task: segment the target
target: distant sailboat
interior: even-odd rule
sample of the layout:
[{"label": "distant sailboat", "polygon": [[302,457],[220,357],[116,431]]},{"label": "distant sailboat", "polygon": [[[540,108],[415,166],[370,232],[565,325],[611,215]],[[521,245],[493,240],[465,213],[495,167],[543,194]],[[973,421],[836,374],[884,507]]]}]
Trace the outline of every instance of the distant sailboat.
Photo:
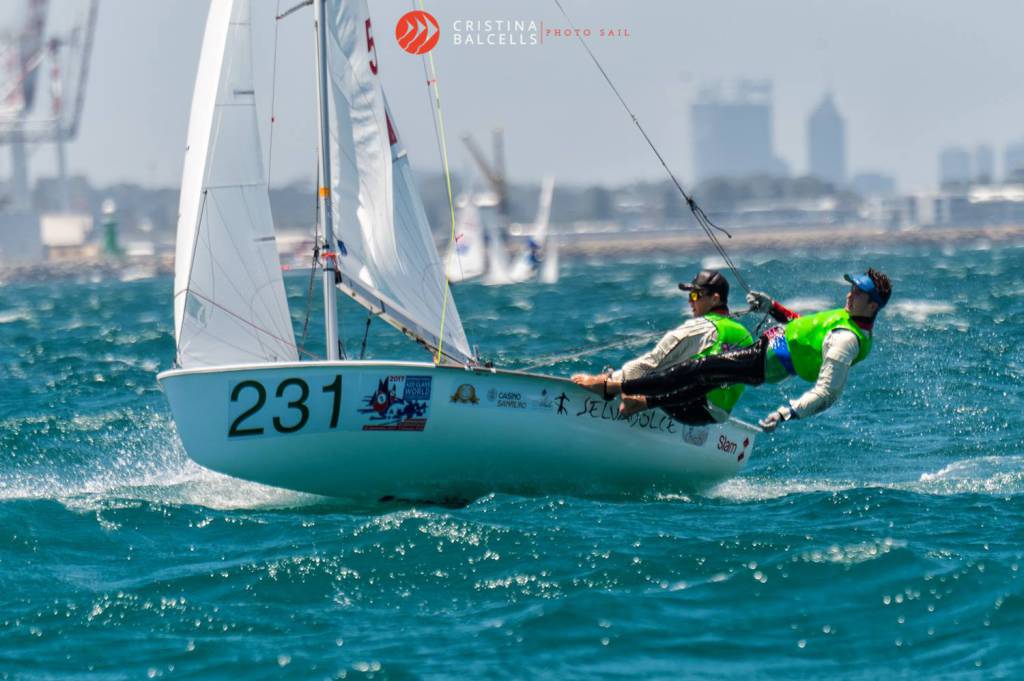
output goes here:
[{"label": "distant sailboat", "polygon": [[512,270],[511,277],[513,281],[520,282],[538,278],[541,283],[557,283],[559,276],[559,264],[556,241],[550,238],[549,232],[550,214],[555,179],[548,177],[543,181],[538,206],[538,212],[526,245]]},{"label": "distant sailboat", "polygon": [[[186,451],[197,463],[225,474],[289,489],[355,499],[375,499],[392,496],[423,499],[470,498],[490,492],[590,494],[646,489],[656,484],[687,488],[701,487],[734,475],[748,460],[757,429],[738,421],[688,428],[658,411],[619,418],[615,402],[605,402],[561,378],[481,367],[467,339],[412,178],[407,156],[381,85],[372,24],[364,0],[315,0],[317,91],[320,151],[319,226],[327,246],[320,259],[325,303],[326,359],[300,362],[280,271],[260,149],[252,72],[249,0],[212,0],[193,98],[181,191],[174,298],[176,367],[158,375]],[[338,289],[431,352],[434,362],[339,359],[335,296]]]},{"label": "distant sailboat", "polygon": [[449,281],[455,283],[481,278],[486,285],[499,285],[512,283],[509,274],[508,252],[505,240],[495,214],[498,200],[492,193],[475,192],[458,197],[455,219],[455,241],[450,248],[445,262]]}]

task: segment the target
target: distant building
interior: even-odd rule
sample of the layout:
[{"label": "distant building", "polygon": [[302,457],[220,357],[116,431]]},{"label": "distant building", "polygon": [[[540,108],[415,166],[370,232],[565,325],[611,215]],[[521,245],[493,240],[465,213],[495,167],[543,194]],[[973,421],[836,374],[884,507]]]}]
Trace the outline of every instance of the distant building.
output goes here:
[{"label": "distant building", "polygon": [[845,184],[846,174],[845,124],[835,105],[832,95],[828,93],[823,99],[816,109],[810,115],[807,126],[808,152],[808,166],[810,175],[830,183],[837,188]]},{"label": "distant building", "polygon": [[788,176],[788,166],[773,154],[773,119],[772,86],[770,81],[741,80],[736,85],[734,92],[726,96],[720,87],[705,88],[691,108],[693,141],[694,165],[698,181],[719,177],[740,177],[763,174],[779,176]]},{"label": "distant building", "polygon": [[993,150],[989,145],[981,144],[976,147],[975,154],[975,172],[974,181],[978,184],[992,184],[995,180],[995,159]]},{"label": "distant building", "polygon": [[949,147],[941,151],[939,158],[939,180],[941,188],[949,188],[964,187],[971,183],[971,168],[970,154],[964,149],[957,147]]},{"label": "distant building", "polygon": [[850,181],[850,188],[856,193],[864,197],[889,197],[895,195],[897,190],[895,179],[890,176],[879,173],[868,172],[855,175]]},{"label": "distant building", "polygon": [[1013,143],[1006,147],[1004,158],[1005,178],[1006,182],[1024,183],[1024,141]]}]

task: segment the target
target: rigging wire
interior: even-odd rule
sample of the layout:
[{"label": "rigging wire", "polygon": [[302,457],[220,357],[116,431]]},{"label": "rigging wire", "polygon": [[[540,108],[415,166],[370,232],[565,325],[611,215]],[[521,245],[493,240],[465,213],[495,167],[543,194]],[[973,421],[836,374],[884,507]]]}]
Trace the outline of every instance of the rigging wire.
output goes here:
[{"label": "rigging wire", "polygon": [[[314,191],[314,222],[313,249],[310,275],[310,279],[307,290],[303,327],[300,345],[304,348],[307,336],[312,307],[312,297],[313,289],[317,268],[320,263],[320,237],[319,233],[320,215],[320,200]],[[319,188],[320,178],[319,160],[316,165],[317,168],[316,185]]]},{"label": "rigging wire", "polygon": [[275,109],[276,111],[276,82],[279,28],[281,19],[285,16],[280,14],[280,4],[281,0],[277,0],[275,12],[272,72],[271,93],[270,127],[268,136],[267,179],[267,190],[270,191],[271,183],[272,155],[273,150],[274,132],[276,120]]},{"label": "rigging wire", "polygon": [[696,202],[694,198],[686,192],[649,136],[599,61],[570,18],[559,0],[554,1],[576,36],[628,114],[686,202],[696,221],[739,283],[748,293],[752,290],[740,273],[714,232],[716,230],[732,238],[730,233],[713,222]]},{"label": "rigging wire", "polygon": [[[436,114],[435,128],[440,146],[442,161],[445,177],[450,213],[450,250],[454,250],[455,236],[455,221],[451,177],[444,128],[444,123],[437,72],[432,52],[428,52],[426,58],[430,65],[430,76],[427,82],[429,88],[432,84],[434,94],[433,103]],[[450,291],[446,269],[442,274],[443,297],[440,330],[439,331],[437,352],[434,358],[435,364],[440,364],[443,353],[444,329]],[[425,11],[423,0],[419,0],[420,11]]]}]

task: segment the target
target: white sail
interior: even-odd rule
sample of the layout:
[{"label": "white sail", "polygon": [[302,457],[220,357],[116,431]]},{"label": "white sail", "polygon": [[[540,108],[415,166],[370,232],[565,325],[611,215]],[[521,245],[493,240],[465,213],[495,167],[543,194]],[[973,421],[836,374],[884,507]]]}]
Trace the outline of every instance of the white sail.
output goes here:
[{"label": "white sail", "polygon": [[177,364],[186,368],[248,362],[296,361],[297,353],[275,242],[268,191],[265,181],[253,86],[249,0],[213,0],[208,16],[190,116],[180,200],[176,250],[174,299]]},{"label": "white sail", "polygon": [[553,195],[554,181],[553,177],[545,177],[539,197],[538,212],[528,242],[512,270],[511,277],[513,281],[519,282],[526,281],[533,278],[539,274],[542,283],[557,283],[558,276],[557,272],[558,264],[556,251],[553,262],[549,264],[545,262],[547,257],[548,237],[550,210]]},{"label": "white sail", "polygon": [[510,273],[511,267],[508,249],[502,231],[503,222],[498,212],[497,203],[493,202],[487,205],[481,206],[481,218],[488,245],[487,252],[487,273],[483,280],[486,285],[504,285],[514,283]]},{"label": "white sail", "polygon": [[377,53],[365,0],[326,0],[329,122],[331,149],[331,202],[343,290],[397,328],[435,349],[441,346],[448,356],[460,362],[472,361],[472,353],[448,287],[442,262],[433,241],[429,226],[396,125],[388,110],[378,75]]},{"label": "white sail", "polygon": [[449,281],[458,282],[470,280],[482,276],[487,269],[487,243],[479,209],[476,204],[473,195],[460,197],[455,215],[455,242],[450,248],[445,262]]},{"label": "white sail", "polygon": [[554,178],[549,176],[544,179],[539,199],[538,212],[535,220],[534,237],[543,249],[546,245],[548,234],[550,218],[550,211],[552,202],[554,186]]},{"label": "white sail", "polygon": [[549,284],[554,284],[558,282],[560,275],[560,271],[558,247],[558,240],[550,235],[547,240],[546,252],[541,267],[539,278],[540,283]]}]

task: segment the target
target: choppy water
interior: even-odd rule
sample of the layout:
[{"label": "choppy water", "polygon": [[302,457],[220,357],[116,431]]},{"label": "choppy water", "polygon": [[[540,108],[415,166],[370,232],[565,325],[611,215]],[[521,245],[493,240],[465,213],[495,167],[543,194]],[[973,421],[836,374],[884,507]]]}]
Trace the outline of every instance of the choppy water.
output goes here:
[{"label": "choppy water", "polygon": [[[871,264],[892,274],[897,291],[878,328],[873,356],[854,370],[846,396],[829,412],[762,437],[745,474],[701,496],[665,494],[611,501],[491,496],[459,509],[402,506],[359,508],[232,480],[201,469],[186,459],[153,376],[173,360],[170,281],[10,283],[0,288],[0,673],[1,678],[534,678],[644,677],[649,678],[879,677],[1016,678],[1024,677],[1024,416],[1021,397],[1024,378],[1024,247],[813,253],[737,258],[749,281],[806,310],[839,303],[845,290],[839,275]],[[524,366],[573,349],[640,339],[676,324],[684,301],[674,285],[703,264],[691,257],[569,263],[557,288],[459,286],[457,296],[469,337],[501,365]],[[768,412],[796,385],[748,390],[736,413],[751,420]],[[610,348],[600,354],[548,368],[557,373],[621,363],[634,350]],[[370,354],[418,358],[416,350],[389,333],[370,338]],[[358,347],[364,316],[347,308],[348,345]],[[305,280],[288,280],[294,304],[301,311]]]}]

